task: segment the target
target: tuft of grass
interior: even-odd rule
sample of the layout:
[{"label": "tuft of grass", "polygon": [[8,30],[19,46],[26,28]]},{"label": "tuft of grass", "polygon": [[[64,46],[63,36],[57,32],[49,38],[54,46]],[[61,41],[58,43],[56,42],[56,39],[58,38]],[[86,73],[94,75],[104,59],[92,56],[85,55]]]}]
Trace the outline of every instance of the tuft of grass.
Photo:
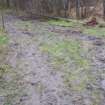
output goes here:
[{"label": "tuft of grass", "polygon": [[8,37],[7,39],[6,32],[2,29],[0,29],[0,45],[5,44],[8,42]]},{"label": "tuft of grass", "polygon": [[6,103],[3,105],[13,105],[10,103]]},{"label": "tuft of grass", "polygon": [[[86,72],[80,69],[76,70],[75,70],[70,73],[66,73],[64,78],[64,82],[66,85],[67,86],[73,90],[75,91],[79,91],[80,92],[85,90],[83,89],[85,89],[87,84],[89,80],[88,75],[83,72]],[[83,76],[83,74],[84,74],[84,75]]]},{"label": "tuft of grass", "polygon": [[7,43],[8,39],[6,36],[0,36],[0,44],[4,44]]},{"label": "tuft of grass", "polygon": [[60,19],[58,20],[49,20],[48,23],[52,25],[54,25],[66,27],[75,27],[79,25],[80,25],[82,24],[78,21],[74,20],[66,20]]},{"label": "tuft of grass", "polygon": [[0,78],[2,78],[5,73],[8,72],[9,66],[7,65],[1,65],[0,68]]},{"label": "tuft of grass", "polygon": [[31,21],[17,21],[19,22],[15,22],[15,26],[16,26],[21,29],[24,30],[28,30],[26,31],[30,30],[34,30],[34,27]]},{"label": "tuft of grass", "polygon": [[83,31],[84,34],[93,35],[94,36],[101,37],[105,37],[105,28],[101,28],[97,26],[95,27],[86,27],[88,28],[85,27]]}]

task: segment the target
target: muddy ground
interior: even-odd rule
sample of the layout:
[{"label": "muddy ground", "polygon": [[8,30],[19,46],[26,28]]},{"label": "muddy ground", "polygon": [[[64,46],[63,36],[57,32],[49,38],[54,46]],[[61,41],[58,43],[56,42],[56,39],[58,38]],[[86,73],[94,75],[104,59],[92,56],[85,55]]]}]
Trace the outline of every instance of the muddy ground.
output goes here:
[{"label": "muddy ground", "polygon": [[[105,105],[105,38],[101,37],[97,37],[83,34],[79,32],[73,30],[69,27],[64,27],[51,25],[46,21],[35,20],[31,20],[25,21],[18,17],[9,15],[5,17],[6,28],[7,34],[9,41],[5,51],[2,53],[0,52],[2,58],[0,61],[1,65],[0,70],[6,70],[3,74],[2,78],[0,78],[0,105]],[[72,49],[71,54],[67,53],[66,45],[71,49]],[[79,48],[76,47],[76,45],[80,44]],[[58,51],[59,47],[61,47],[61,50]],[[71,46],[69,47],[69,40]],[[63,47],[63,54],[62,52],[62,45]],[[56,48],[56,43],[58,44]],[[73,45],[75,47],[72,47],[72,43]],[[77,54],[80,53],[80,55]],[[63,41],[68,41],[66,42]],[[70,54],[70,59],[69,57]]]}]

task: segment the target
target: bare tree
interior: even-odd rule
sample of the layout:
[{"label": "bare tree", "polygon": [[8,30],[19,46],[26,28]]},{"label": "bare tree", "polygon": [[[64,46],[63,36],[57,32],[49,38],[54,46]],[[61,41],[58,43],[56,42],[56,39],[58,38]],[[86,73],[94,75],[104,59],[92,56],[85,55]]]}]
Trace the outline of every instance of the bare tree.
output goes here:
[{"label": "bare tree", "polygon": [[2,21],[2,27],[5,31],[5,24],[4,17],[4,13],[2,9],[1,13]]},{"label": "bare tree", "polygon": [[10,0],[6,0],[7,7],[9,8],[10,6]]},{"label": "bare tree", "polygon": [[4,10],[5,6],[3,1],[2,5],[0,5],[0,8],[1,20],[2,29],[4,30],[5,28],[4,15]]},{"label": "bare tree", "polygon": [[76,0],[76,17],[79,18],[80,18],[80,0]]},{"label": "bare tree", "polygon": [[103,17],[105,21],[105,0],[103,0]]}]

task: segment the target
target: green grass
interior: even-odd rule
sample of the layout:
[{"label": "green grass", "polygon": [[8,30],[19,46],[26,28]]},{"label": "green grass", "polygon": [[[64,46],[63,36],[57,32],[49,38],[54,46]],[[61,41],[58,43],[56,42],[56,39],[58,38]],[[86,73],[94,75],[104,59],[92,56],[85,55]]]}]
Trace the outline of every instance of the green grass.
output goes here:
[{"label": "green grass", "polygon": [[2,77],[5,73],[6,71],[7,73],[7,68],[9,68],[5,65],[6,66],[3,65],[1,66],[0,67],[0,78],[2,78]]},{"label": "green grass", "polygon": [[[85,89],[87,83],[89,78],[89,75],[87,73],[89,68],[89,64],[90,64],[89,60],[84,57],[86,56],[81,56],[81,54],[85,54],[86,53],[84,49],[83,49],[80,41],[75,40],[71,39],[73,40],[67,40],[59,41],[55,43],[51,42],[49,43],[45,43],[41,44],[41,48],[40,46],[41,51],[48,53],[51,57],[50,61],[53,66],[54,67],[58,70],[63,69],[64,75],[65,73],[64,80],[66,85],[72,84],[71,85],[73,90],[82,91],[84,89]],[[76,81],[80,80],[79,84],[76,84]]]},{"label": "green grass", "polygon": [[81,25],[81,23],[79,21],[75,20],[66,20],[68,21],[61,19],[59,20],[49,20],[48,23],[52,25],[54,25],[66,27],[75,27],[79,25]]},{"label": "green grass", "polygon": [[[63,72],[63,81],[66,87],[71,90],[77,92],[82,93],[88,91],[87,88],[88,83],[95,84],[97,83],[97,78],[98,76],[96,74],[92,73],[92,70],[90,65],[91,63],[91,61],[86,57],[89,52],[84,44],[88,43],[89,42],[84,42],[73,39],[66,39],[59,41],[56,39],[57,41],[54,40],[48,41],[43,42],[40,46],[40,50],[43,52],[48,54],[49,56],[49,61],[54,68],[54,70],[56,70],[62,72]],[[99,103],[99,99],[98,99],[97,92],[96,94],[92,91],[93,96],[91,96],[98,100],[94,102],[91,103],[98,103]],[[97,90],[97,91],[101,92],[98,90]]]},{"label": "green grass", "polygon": [[8,34],[1,29],[0,30],[0,45],[5,44],[8,42],[8,39],[6,34]]},{"label": "green grass", "polygon": [[17,21],[13,24],[15,24],[15,27],[16,25],[19,29],[29,31],[36,29],[35,28],[32,23],[31,21]]},{"label": "green grass", "polygon": [[47,52],[52,56],[53,56],[54,60],[56,63],[57,64],[64,63],[64,62],[66,63],[70,61],[70,60],[74,60],[72,61],[76,63],[75,64],[81,67],[87,67],[88,63],[88,61],[81,56],[81,54],[83,50],[81,47],[81,45],[79,41],[71,40],[67,41],[69,40],[64,40],[66,41],[60,41],[56,43],[46,44],[48,43],[42,44],[41,49],[42,51]]},{"label": "green grass", "polygon": [[57,26],[67,27],[71,27],[75,29],[76,30],[78,30],[79,29],[82,33],[95,36],[98,37],[105,37],[105,27],[99,27],[99,25],[95,26],[97,27],[93,27],[89,26],[91,27],[87,26],[84,26],[82,21],[79,21],[70,19],[70,20],[67,21],[63,20],[52,20],[48,21],[49,24]]},{"label": "green grass", "polygon": [[86,27],[88,28],[85,27],[83,31],[83,33],[90,35],[96,36],[99,37],[105,37],[105,28],[100,28],[97,26],[95,27]]},{"label": "green grass", "polygon": [[7,43],[7,39],[8,40],[6,36],[0,36],[0,44],[3,44]]},{"label": "green grass", "polygon": [[[89,79],[88,75],[84,73],[86,72],[82,70],[77,69],[79,70],[75,70],[70,73],[66,73],[65,77],[64,78],[65,81],[64,82],[67,86],[73,90],[80,91],[78,92],[84,91],[85,87],[86,89],[86,84],[88,83]],[[78,82],[77,83],[77,81],[78,81]]]}]

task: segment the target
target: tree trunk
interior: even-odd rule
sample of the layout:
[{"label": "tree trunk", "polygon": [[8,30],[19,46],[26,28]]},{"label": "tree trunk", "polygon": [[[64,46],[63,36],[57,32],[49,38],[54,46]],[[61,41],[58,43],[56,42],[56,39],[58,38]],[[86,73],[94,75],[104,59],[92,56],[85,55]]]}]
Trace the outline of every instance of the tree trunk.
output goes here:
[{"label": "tree trunk", "polygon": [[103,0],[103,17],[105,21],[105,0]]},{"label": "tree trunk", "polygon": [[5,30],[5,26],[4,17],[4,12],[5,11],[1,10],[1,14],[2,24],[2,29]]},{"label": "tree trunk", "polygon": [[10,6],[10,0],[6,0],[7,7],[9,8]]},{"label": "tree trunk", "polygon": [[80,17],[80,0],[76,0],[76,16],[78,20]]}]

